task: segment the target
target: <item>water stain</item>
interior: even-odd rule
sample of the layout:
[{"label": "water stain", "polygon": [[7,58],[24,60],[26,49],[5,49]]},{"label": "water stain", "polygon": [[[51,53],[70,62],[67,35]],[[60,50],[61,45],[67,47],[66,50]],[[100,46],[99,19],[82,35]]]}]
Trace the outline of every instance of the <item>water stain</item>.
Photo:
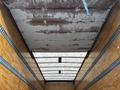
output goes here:
[{"label": "water stain", "polygon": [[48,47],[50,45],[48,44],[44,45]]},{"label": "water stain", "polygon": [[74,31],[76,32],[99,32],[100,28],[101,27],[92,26],[94,27],[90,27],[89,29],[80,29]]},{"label": "water stain", "polygon": [[59,31],[55,30],[57,31],[53,30],[49,30],[51,31],[45,30],[39,30],[41,31],[36,31],[34,32],[38,33],[51,34],[61,34],[72,33],[72,31],[66,30],[57,30]]},{"label": "water stain", "polygon": [[40,47],[38,48],[34,48],[35,51],[44,50],[44,51],[48,51],[49,49],[48,48]]},{"label": "water stain", "polygon": [[26,23],[30,23],[29,24],[34,26],[41,25],[47,25],[45,26],[50,25],[61,25],[70,23],[72,23],[61,19],[49,19],[51,18],[47,19],[46,18],[44,19],[40,18],[42,19],[37,18],[33,18],[33,19]]},{"label": "water stain", "polygon": [[79,44],[71,44],[74,46],[79,46]]}]

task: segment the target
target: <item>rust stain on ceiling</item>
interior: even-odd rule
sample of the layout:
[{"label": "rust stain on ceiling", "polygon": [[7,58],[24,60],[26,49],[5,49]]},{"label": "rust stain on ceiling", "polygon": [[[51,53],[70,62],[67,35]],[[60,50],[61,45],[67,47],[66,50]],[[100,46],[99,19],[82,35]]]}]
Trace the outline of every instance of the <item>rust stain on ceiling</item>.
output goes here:
[{"label": "rust stain on ceiling", "polygon": [[[83,8],[83,5],[81,0],[4,0],[4,3],[5,1],[10,7],[15,8],[23,8],[30,9],[28,8],[33,9],[38,9],[44,7],[51,9],[73,9],[77,7],[82,8]],[[89,8],[105,9],[108,9],[110,5],[114,3],[116,0],[87,0],[87,1]],[[3,0],[0,0],[2,1],[3,1]]]},{"label": "rust stain on ceiling", "polygon": [[39,19],[37,18],[33,18],[32,20],[27,23],[29,23],[34,26],[35,25],[56,25],[60,24],[61,25],[62,24],[66,24],[71,22],[64,21],[66,20],[57,19],[43,18]]},{"label": "rust stain on ceiling", "polygon": [[90,16],[88,16],[84,13],[85,11],[82,3],[81,0],[5,0],[2,2],[6,3],[7,6],[10,10],[22,34],[25,40],[31,51],[41,51],[46,52],[48,51],[53,52],[51,51],[60,52],[72,52],[85,51],[89,51],[93,44],[107,16],[113,5],[117,0],[88,0],[88,7],[90,12]]}]

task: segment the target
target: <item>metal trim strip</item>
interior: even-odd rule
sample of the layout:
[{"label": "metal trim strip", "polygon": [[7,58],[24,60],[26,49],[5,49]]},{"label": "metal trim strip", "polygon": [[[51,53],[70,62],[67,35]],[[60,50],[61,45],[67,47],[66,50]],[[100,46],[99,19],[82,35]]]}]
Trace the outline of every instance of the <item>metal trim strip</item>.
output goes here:
[{"label": "metal trim strip", "polygon": [[44,87],[38,79],[37,77],[31,68],[28,64],[27,62],[20,52],[15,46],[14,44],[10,39],[7,34],[2,27],[1,25],[0,27],[0,32],[6,40],[11,47],[13,48],[16,53],[20,58],[20,59],[24,64],[27,68],[32,74],[35,78],[40,84],[43,88],[44,88]]},{"label": "metal trim strip", "polygon": [[96,83],[98,81],[108,74],[109,73],[116,67],[119,65],[120,65],[120,57],[115,61],[107,68],[100,74],[89,83],[88,82],[87,86],[83,89],[86,90]]},{"label": "metal trim strip", "polygon": [[34,90],[36,90],[34,86],[26,79],[25,80],[24,76],[14,69],[4,58],[0,56],[0,64],[2,65],[16,76],[21,80],[24,82],[30,87]]},{"label": "metal trim strip", "polygon": [[79,83],[75,86],[78,87],[82,82],[87,75],[92,69],[100,59],[102,56],[110,46],[113,41],[119,36],[120,32],[120,26],[113,34],[105,45],[102,49],[100,53],[95,59],[91,65],[83,76]]}]

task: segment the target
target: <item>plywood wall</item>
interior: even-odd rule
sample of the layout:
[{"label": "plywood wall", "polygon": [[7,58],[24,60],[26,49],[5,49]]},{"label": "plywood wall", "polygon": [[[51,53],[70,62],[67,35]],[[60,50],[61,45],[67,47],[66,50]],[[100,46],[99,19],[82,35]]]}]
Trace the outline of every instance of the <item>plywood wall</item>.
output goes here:
[{"label": "plywood wall", "polygon": [[[88,69],[96,58],[100,55],[101,51],[106,44],[110,39],[110,38],[113,34],[118,28],[120,24],[120,2],[118,2],[113,8],[106,22],[96,43],[89,56],[88,57],[85,61],[82,67],[80,72],[79,73],[77,78],[76,79],[75,86],[76,84],[76,90],[82,90],[92,81],[108,67],[115,61],[120,57],[120,35],[117,36],[109,46],[102,55],[99,59],[98,61],[90,71],[85,77],[80,84],[80,81]],[[119,76],[120,69],[120,65],[119,65],[115,68],[109,73],[94,84],[89,88],[87,89],[94,90],[120,90],[120,74]]]},{"label": "plywood wall", "polygon": [[[43,90],[44,86],[44,80],[41,74],[38,69],[39,73],[39,75],[36,75],[38,79],[36,81],[36,79],[32,73],[29,70],[26,66],[22,61],[18,54],[16,52],[14,48],[10,46],[10,45],[2,33],[0,33],[0,57],[4,58],[8,63],[10,65],[26,79],[38,90]],[[0,5],[0,25],[6,33],[9,38],[13,43],[20,53],[28,63],[29,66],[35,65],[34,66],[37,70],[37,66],[34,60],[29,52],[29,51],[24,42],[18,30],[18,29],[15,24],[9,11],[4,5]],[[1,64],[0,65],[0,90],[30,90],[31,88],[26,83],[21,80],[11,72],[7,69]],[[34,71],[33,68],[32,70]]]},{"label": "plywood wall", "polygon": [[74,84],[70,82],[48,82],[50,83],[46,83],[45,90],[74,90]]}]

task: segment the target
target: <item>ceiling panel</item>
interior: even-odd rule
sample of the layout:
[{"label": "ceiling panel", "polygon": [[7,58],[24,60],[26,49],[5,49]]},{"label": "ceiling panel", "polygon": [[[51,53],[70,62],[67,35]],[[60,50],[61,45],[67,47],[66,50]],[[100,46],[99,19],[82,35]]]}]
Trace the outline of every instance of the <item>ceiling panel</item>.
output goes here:
[{"label": "ceiling panel", "polygon": [[77,75],[75,74],[43,74],[45,78],[46,77],[75,77]]},{"label": "ceiling panel", "polygon": [[[42,73],[45,74],[54,74],[52,73],[58,74],[60,72],[58,70],[54,71],[56,70],[50,71],[46,71],[42,70]],[[67,71],[68,70],[64,71],[66,70],[61,70],[61,73],[64,74],[72,74],[70,73],[75,74],[76,72],[76,70],[72,71],[74,70],[69,71],[71,70]]]},{"label": "ceiling panel", "polygon": [[71,74],[75,73],[76,75],[76,71],[68,71],[62,70],[64,71],[60,71],[62,72],[60,73]]},{"label": "ceiling panel", "polygon": [[39,63],[57,63],[58,62],[58,58],[36,58],[36,61]]},{"label": "ceiling panel", "polygon": [[[77,7],[83,8],[84,7],[81,0],[4,0],[4,2],[5,2],[10,6],[8,7],[15,8],[19,8],[23,9],[21,8],[30,9],[40,9],[40,8],[42,9],[44,7],[51,9],[73,9]],[[99,10],[100,9],[104,9],[109,8],[110,5],[116,1],[117,0],[108,0],[110,1],[106,0],[87,0],[88,7],[93,8],[95,8]]]},{"label": "ceiling panel", "polygon": [[33,52],[33,55],[36,57],[85,57],[87,53],[88,52]]},{"label": "ceiling panel", "polygon": [[55,68],[57,67],[53,68],[48,68],[50,67],[46,68],[41,68],[41,71],[51,71],[52,70],[53,71],[58,70],[56,71],[62,70],[71,71],[72,70],[76,71],[80,69],[79,68],[67,67],[59,67]]},{"label": "ceiling panel", "polygon": [[84,59],[84,57],[82,58],[62,58],[62,62],[65,63],[82,63]]},{"label": "ceiling panel", "polygon": [[[57,80],[55,81],[60,81],[60,80],[65,81],[65,80],[68,81],[73,81],[74,77],[46,77],[44,78],[48,81],[53,81]],[[58,80],[58,79],[59,79],[59,80]]]},{"label": "ceiling panel", "polygon": [[[60,60],[56,57],[51,58],[53,57],[39,57],[35,59],[37,60],[36,61],[39,63],[58,63],[59,61]],[[65,63],[79,63],[83,62],[84,58],[85,57],[74,57],[76,56],[69,58],[70,57],[66,57],[62,58],[62,62]]]},{"label": "ceiling panel", "polygon": [[85,51],[85,52],[89,51],[93,44],[108,14],[111,8],[117,0],[88,0],[86,1],[90,15],[86,15],[86,14],[82,0],[12,0],[14,1],[8,0],[4,0],[4,2],[10,10],[16,22],[16,23],[26,42],[31,51],[54,52],[81,52]]},{"label": "ceiling panel", "polygon": [[34,57],[35,57],[38,64],[40,68],[45,79],[46,80],[53,80],[51,79],[56,80],[74,80],[74,78],[76,77],[76,73],[77,74],[80,67],[83,61],[86,56],[87,52],[64,52],[66,53],[62,52],[48,52],[50,53],[44,52],[45,53],[41,52],[33,52]]},{"label": "ceiling panel", "polygon": [[52,73],[58,74],[60,72],[56,71],[42,71],[43,74],[54,74]]},{"label": "ceiling panel", "polygon": [[41,67],[50,67],[48,68],[55,67],[78,67],[78,69],[81,64],[82,63],[43,63],[45,64],[41,63],[39,63],[37,64]]},{"label": "ceiling panel", "polygon": [[[43,74],[58,74],[59,73],[58,69],[57,71],[52,70],[54,71],[42,71]],[[64,74],[72,74],[70,73],[75,74],[76,74],[76,71],[69,71],[61,70],[61,73]]]}]

